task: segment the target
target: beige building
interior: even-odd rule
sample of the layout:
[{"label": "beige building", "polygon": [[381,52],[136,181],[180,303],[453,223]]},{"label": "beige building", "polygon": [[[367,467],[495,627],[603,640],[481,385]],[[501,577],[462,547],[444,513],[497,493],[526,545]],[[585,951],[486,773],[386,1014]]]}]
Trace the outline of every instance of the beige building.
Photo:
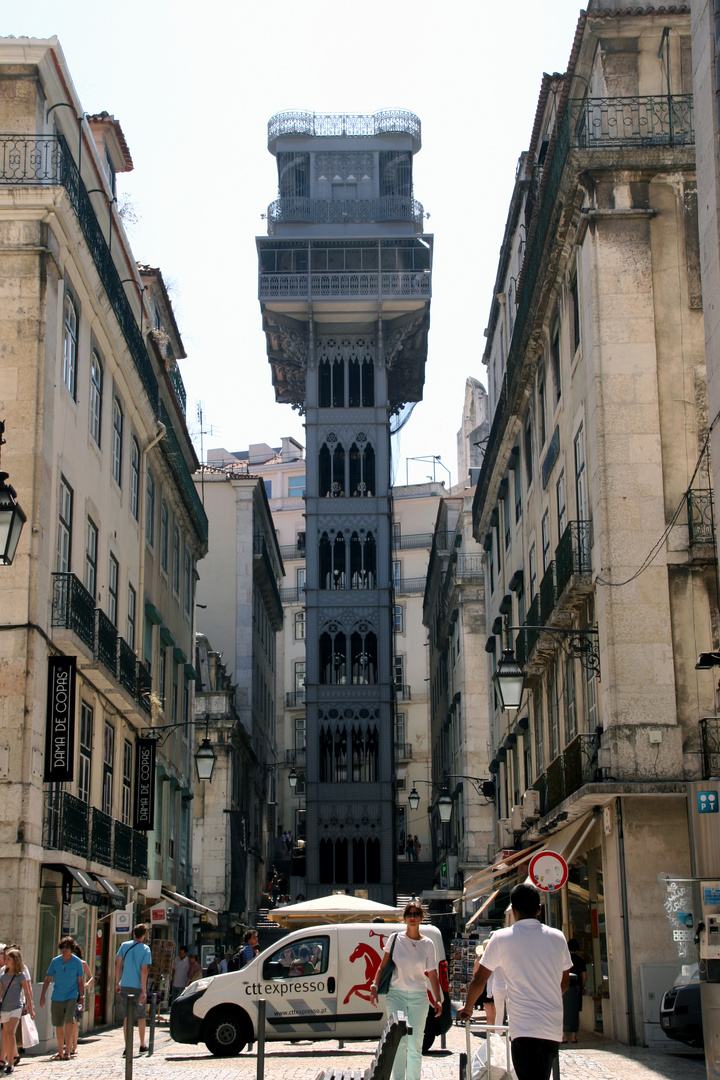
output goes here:
[{"label": "beige building", "polygon": [[[0,703],[0,857],[5,903],[4,937],[19,941],[34,979],[42,980],[61,934],[71,932],[95,963],[96,985],[85,1012],[85,1026],[112,1018],[117,921],[112,911],[134,901],[126,916],[146,915],[162,888],[177,894],[176,933],[192,934],[190,801],[194,790],[189,729],[180,725],[193,714],[194,593],[197,564],[207,549],[207,521],[190,479],[196,461],[185,423],[185,397],[176,361],[185,355],[159,270],[138,269],[114,204],[116,174],[133,166],[119,123],[106,112],[87,117],[75,94],[58,39],[0,39],[0,240],[2,349],[0,353],[0,413],[7,422],[3,462],[28,518],[14,563],[2,569],[0,652],[4,688]],[[156,772],[140,785],[137,764],[155,734]],[[49,1015],[42,1014],[41,1039],[50,1036]],[[169,723],[172,733],[153,731]]]},{"label": "beige building", "polygon": [[[667,921],[657,875],[690,873],[685,782],[703,776],[701,720],[714,713],[713,674],[695,671],[695,657],[712,641],[717,614],[711,519],[704,517],[710,483],[706,442],[708,423],[699,267],[689,13],[648,3],[630,12],[600,0],[580,15],[567,73],[543,77],[529,148],[521,155],[498,268],[485,349],[492,423],[473,507],[473,529],[485,552],[489,677],[500,660],[508,625],[511,645],[526,674],[526,688],[520,711],[503,712],[491,690],[492,769],[498,782],[496,845],[505,850],[541,845],[565,854],[570,866],[568,885],[547,898],[548,919],[577,938],[588,961],[594,1008],[584,1010],[582,1022],[632,1044],[663,1037],[643,1008],[657,963],[678,967],[678,928]],[[485,872],[485,892],[525,877],[527,860],[505,874]]]}]

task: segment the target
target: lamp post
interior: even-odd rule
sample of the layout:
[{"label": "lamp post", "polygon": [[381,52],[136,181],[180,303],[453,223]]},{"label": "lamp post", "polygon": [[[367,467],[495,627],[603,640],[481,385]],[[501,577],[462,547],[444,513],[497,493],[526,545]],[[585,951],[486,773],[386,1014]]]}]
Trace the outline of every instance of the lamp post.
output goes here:
[{"label": "lamp post", "polygon": [[[506,615],[504,621],[504,630],[506,645],[493,677],[493,682],[503,711],[518,710],[521,703],[525,677],[525,672],[521,664],[516,660],[514,651],[510,644],[510,632],[530,631],[537,635],[548,633],[566,640],[569,654],[579,658],[582,666],[600,677],[600,659],[598,645],[598,628],[589,628],[585,629],[552,627],[523,624],[516,626],[510,625]],[[702,653],[698,663],[707,655]]]},{"label": "lamp post", "polygon": [[[199,781],[211,781],[217,757],[214,747],[209,738],[209,721],[206,717],[205,721],[188,721],[185,725],[173,724],[163,725],[145,729],[141,733],[144,738],[156,738],[158,743],[162,743],[170,731],[177,731],[182,726],[188,726],[192,727],[205,725],[205,735],[194,755],[197,775]],[[166,733],[160,737],[160,733]]]},{"label": "lamp post", "polygon": [[494,802],[495,792],[495,784],[493,779],[473,777],[462,774],[452,774],[446,773],[442,781],[417,780],[413,782],[413,787],[408,797],[408,802],[411,810],[416,811],[419,807],[421,797],[415,785],[421,783],[441,791],[437,801],[437,806],[440,819],[443,824],[449,823],[452,816],[453,801],[449,788],[449,782],[453,780],[469,782],[480,796],[481,795],[490,803]]},{"label": "lamp post", "polygon": [[[17,501],[16,493],[13,487],[5,482],[10,478],[8,473],[0,471],[0,565],[11,565],[17,549],[22,529],[27,519],[25,514]],[[0,449],[5,443],[4,434],[5,422],[0,420]]]}]

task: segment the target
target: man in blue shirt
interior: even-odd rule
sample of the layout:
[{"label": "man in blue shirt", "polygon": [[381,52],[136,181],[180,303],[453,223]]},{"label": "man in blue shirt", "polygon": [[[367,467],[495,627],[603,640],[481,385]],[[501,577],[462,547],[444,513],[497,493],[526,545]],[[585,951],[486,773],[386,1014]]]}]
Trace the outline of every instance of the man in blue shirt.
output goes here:
[{"label": "man in blue shirt", "polygon": [[148,1052],[145,1043],[146,987],[148,970],[152,960],[151,950],[146,943],[147,928],[146,924],[139,924],[134,927],[132,940],[128,940],[121,945],[117,953],[115,970],[116,990],[120,996],[123,1015],[123,1027],[126,1032],[127,1002],[128,996],[132,994],[135,998],[135,1014],[137,1018],[140,1041],[139,1052]]},{"label": "man in blue shirt", "polygon": [[58,1046],[58,1053],[53,1060],[67,1060],[69,1056],[69,1049],[72,1045],[72,1031],[78,999],[82,1000],[84,993],[84,974],[82,962],[72,951],[75,944],[73,937],[64,937],[59,944],[60,953],[51,961],[44,981],[40,999],[40,1008],[44,1007],[46,992],[51,981],[54,981],[51,1003],[51,1019],[56,1031]]}]

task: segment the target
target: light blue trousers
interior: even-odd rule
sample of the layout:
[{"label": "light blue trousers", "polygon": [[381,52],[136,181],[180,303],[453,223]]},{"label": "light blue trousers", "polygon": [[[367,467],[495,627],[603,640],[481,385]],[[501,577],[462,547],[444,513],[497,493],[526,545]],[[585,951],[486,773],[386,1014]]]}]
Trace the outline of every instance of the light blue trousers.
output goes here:
[{"label": "light blue trousers", "polygon": [[400,1042],[393,1066],[394,1080],[421,1080],[423,1036],[430,1002],[426,991],[408,991],[392,988],[387,992],[387,1014],[396,1013],[401,1010],[406,1016],[412,1029],[412,1035],[403,1037]]}]

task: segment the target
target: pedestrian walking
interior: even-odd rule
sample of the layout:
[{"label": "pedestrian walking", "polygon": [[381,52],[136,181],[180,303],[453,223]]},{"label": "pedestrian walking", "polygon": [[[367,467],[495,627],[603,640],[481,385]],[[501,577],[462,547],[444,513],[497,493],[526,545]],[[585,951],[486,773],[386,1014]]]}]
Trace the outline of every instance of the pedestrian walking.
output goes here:
[{"label": "pedestrian walking", "polygon": [[412,835],[408,835],[406,845],[406,853],[408,862],[414,861],[415,856],[414,849],[414,840]]},{"label": "pedestrian walking", "polygon": [[241,966],[245,966],[252,961],[259,951],[257,931],[252,930],[247,930],[244,936],[244,944],[242,949],[241,962]]},{"label": "pedestrian walking", "polygon": [[420,853],[421,849],[421,845],[416,834],[413,839],[414,839],[414,860],[415,862],[419,861]]},{"label": "pedestrian walking", "polygon": [[4,1073],[11,1074],[19,1059],[15,1034],[17,1026],[22,1016],[23,1003],[26,1003],[30,1016],[34,1019],[31,982],[24,966],[20,950],[16,948],[8,948],[5,954],[5,969],[0,978],[0,1022],[2,1029],[0,1056],[4,1062]]},{"label": "pedestrian walking", "polygon": [[569,985],[563,996],[563,1042],[568,1042],[566,1035],[572,1034],[571,1042],[576,1044],[584,991],[587,981],[587,965],[579,950],[579,942],[573,938],[568,941],[568,947],[572,961],[569,978]]},{"label": "pedestrian walking", "polygon": [[202,968],[198,961],[198,956],[193,953],[189,955],[189,961],[187,985],[202,978]]},{"label": "pedestrian walking", "polygon": [[539,923],[540,893],[533,885],[520,884],[511,891],[511,902],[514,924],[493,934],[483,954],[478,971],[470,983],[465,1004],[458,1014],[459,1019],[470,1019],[475,1001],[484,989],[492,971],[501,965],[506,981],[512,1057],[518,1080],[548,1080],[562,1037],[562,996],[569,983],[569,972],[573,963],[562,932]]},{"label": "pedestrian walking", "polygon": [[218,965],[219,973],[222,974],[227,973],[228,969],[228,963],[230,959],[232,954],[228,952],[223,955]]},{"label": "pedestrian walking", "polygon": [[71,1057],[77,1055],[77,1048],[79,1033],[79,1028],[82,1021],[84,1009],[84,1001],[85,995],[92,985],[94,977],[88,964],[83,958],[81,947],[76,943],[73,948],[73,952],[81,961],[83,968],[83,973],[84,981],[83,992],[77,1003],[74,1021],[72,1025],[72,1036],[70,1048],[65,1047]]},{"label": "pedestrian walking", "polygon": [[120,995],[123,1019],[123,1030],[126,1034],[128,997],[133,994],[135,1001],[135,1015],[137,1019],[140,1042],[139,1050],[141,1054],[147,1052],[145,1041],[147,991],[146,990],[148,970],[152,962],[151,950],[146,943],[147,926],[141,922],[133,928],[133,938],[122,943],[116,957],[115,973],[116,991]]},{"label": "pedestrian walking", "polygon": [[72,1031],[78,1000],[82,998],[84,987],[84,974],[81,960],[72,952],[76,942],[69,936],[62,939],[59,944],[60,953],[51,960],[42,988],[39,1005],[43,1009],[48,987],[53,982],[53,988],[51,1002],[51,1021],[56,1030],[58,1050],[51,1060],[70,1060],[69,1048],[72,1044]]},{"label": "pedestrian walking", "polygon": [[402,918],[406,925],[406,932],[391,934],[386,943],[383,957],[370,987],[371,1001],[375,1007],[378,1003],[378,985],[392,954],[393,971],[387,997],[387,1013],[405,1012],[413,1033],[402,1038],[397,1050],[393,1071],[394,1080],[420,1080],[422,1065],[422,1045],[427,1015],[428,981],[432,990],[432,996],[436,1017],[442,1013],[442,999],[438,977],[436,949],[432,940],[420,934],[420,924],[425,914],[421,905],[414,900],[405,905]]},{"label": "pedestrian walking", "polygon": [[171,1006],[174,999],[180,995],[186,986],[188,981],[188,971],[190,963],[185,946],[179,946],[178,953],[172,963],[172,981],[170,991],[170,999],[169,1004]]}]

